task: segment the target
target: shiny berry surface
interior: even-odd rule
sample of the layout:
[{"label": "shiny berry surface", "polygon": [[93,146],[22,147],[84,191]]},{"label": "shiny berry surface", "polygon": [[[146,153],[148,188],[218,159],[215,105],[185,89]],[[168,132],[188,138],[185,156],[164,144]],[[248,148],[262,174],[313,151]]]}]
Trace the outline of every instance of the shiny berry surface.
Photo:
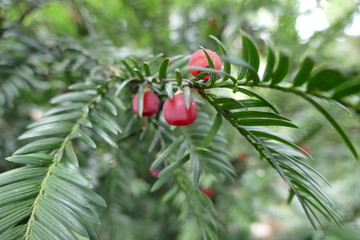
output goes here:
[{"label": "shiny berry surface", "polygon": [[190,106],[190,110],[186,109],[184,98],[184,94],[183,93],[179,93],[174,95],[173,99],[170,99],[170,98],[166,100],[163,106],[163,114],[165,119],[168,124],[176,126],[184,126],[192,124],[195,120],[198,112],[197,107],[195,102],[191,97]]},{"label": "shiny berry surface", "polygon": [[[208,68],[209,64],[205,54],[203,50],[201,49],[196,51],[191,55],[188,66],[191,67],[201,67]],[[214,68],[217,70],[221,70],[222,62],[219,56],[214,52],[208,49],[206,49],[207,52],[212,60],[214,64]],[[190,73],[194,76],[198,75],[201,71],[194,69],[190,69]],[[210,74],[208,74],[201,78],[203,80],[209,80],[210,76]]]},{"label": "shiny berry surface", "polygon": [[[160,100],[158,96],[154,93],[150,91],[146,91],[144,94],[143,101],[143,111],[142,116],[151,116],[155,114],[159,111],[160,105]],[[135,94],[132,100],[133,111],[137,114],[138,114],[138,94]]]}]

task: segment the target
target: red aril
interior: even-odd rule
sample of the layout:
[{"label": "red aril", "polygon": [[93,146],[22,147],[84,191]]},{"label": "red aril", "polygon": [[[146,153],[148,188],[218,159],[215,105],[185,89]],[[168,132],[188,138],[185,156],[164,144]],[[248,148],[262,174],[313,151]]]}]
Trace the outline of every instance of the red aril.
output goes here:
[{"label": "red aril", "polygon": [[170,98],[166,100],[163,106],[163,115],[167,123],[171,125],[178,126],[184,126],[192,124],[195,120],[197,115],[197,107],[195,101],[191,98],[190,102],[190,106],[189,110],[186,108],[184,99],[184,95],[181,91],[181,93],[175,94],[171,100]]},{"label": "red aril", "polygon": [[[199,67],[208,68],[209,64],[205,54],[203,50],[201,49],[196,51],[191,55],[188,66],[191,67]],[[219,56],[214,52],[208,49],[205,49],[214,63],[214,67],[216,70],[220,70],[222,65],[222,62]],[[190,73],[194,76],[198,75],[202,71],[194,69],[190,69]],[[201,78],[203,80],[209,80],[210,76],[210,74],[208,74]]]}]

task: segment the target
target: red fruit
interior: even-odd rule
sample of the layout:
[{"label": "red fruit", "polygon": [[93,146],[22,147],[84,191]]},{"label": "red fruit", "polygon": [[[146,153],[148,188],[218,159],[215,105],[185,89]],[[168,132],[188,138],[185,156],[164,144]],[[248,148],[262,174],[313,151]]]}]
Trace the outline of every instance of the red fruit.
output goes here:
[{"label": "red fruit", "polygon": [[215,194],[213,190],[214,189],[208,188],[201,188],[200,190],[207,196],[212,199],[213,198]]},{"label": "red fruit", "polygon": [[178,93],[173,96],[173,99],[170,99],[170,98],[166,100],[163,106],[163,114],[165,119],[168,124],[176,126],[184,126],[192,124],[195,120],[197,115],[197,107],[195,101],[191,98],[190,102],[190,106],[189,110],[187,109],[186,108],[184,100],[184,94],[182,93]]},{"label": "red fruit", "polygon": [[[143,111],[142,115],[145,116],[151,116],[155,114],[159,111],[160,104],[160,100],[158,96],[154,93],[151,91],[146,91],[144,92],[143,103]],[[132,102],[133,110],[137,115],[138,113],[138,94],[136,94],[133,98]]]},{"label": "red fruit", "polygon": [[[196,51],[191,55],[188,66],[191,67],[201,67],[208,68],[209,64],[205,54],[203,50],[201,49]],[[217,70],[221,70],[222,62],[219,56],[214,52],[210,50],[206,49],[207,52],[212,60],[214,64],[214,68]],[[190,73],[194,76],[198,75],[201,71],[194,69],[190,69]],[[200,79],[205,80],[209,80],[211,74],[207,74],[207,75]]]},{"label": "red fruit", "polygon": [[160,174],[161,170],[162,169],[152,169],[154,170],[150,170],[150,174],[154,177],[156,177]]},{"label": "red fruit", "polygon": [[245,161],[248,157],[246,153],[242,153],[237,156],[237,157],[239,161]]}]

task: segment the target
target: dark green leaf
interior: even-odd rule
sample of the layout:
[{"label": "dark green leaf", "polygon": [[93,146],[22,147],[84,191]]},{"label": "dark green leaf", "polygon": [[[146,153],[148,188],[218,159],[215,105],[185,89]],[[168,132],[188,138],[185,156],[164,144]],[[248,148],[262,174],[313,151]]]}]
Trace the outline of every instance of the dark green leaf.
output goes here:
[{"label": "dark green leaf", "polygon": [[308,79],[313,68],[315,63],[314,62],[312,58],[308,57],[306,57],[302,63],[299,70],[294,78],[293,82],[293,86],[295,87],[303,85]]},{"label": "dark green leaf", "polygon": [[281,52],[279,57],[279,61],[276,69],[272,77],[271,85],[275,85],[281,82],[286,76],[289,70],[289,66],[290,62],[289,63],[289,58],[285,53]]},{"label": "dark green leaf", "polygon": [[240,119],[236,121],[239,125],[244,126],[283,126],[287,127],[298,128],[296,125],[288,121],[277,119],[258,118],[252,118],[248,119]]},{"label": "dark green leaf", "polygon": [[[227,61],[225,61],[224,64],[224,72],[228,74],[228,75],[224,75],[223,80],[224,81],[226,81],[229,77],[230,76],[227,76],[231,74],[231,64]],[[223,55],[228,55],[228,54],[224,46],[219,39],[218,40],[215,36],[211,35],[210,38],[211,38],[217,43],[221,50]]]},{"label": "dark green leaf", "polygon": [[27,144],[24,146],[18,149],[14,154],[23,154],[41,151],[46,150],[52,150],[60,146],[63,141],[63,139],[61,138],[47,138],[43,139],[37,140]]},{"label": "dark green leaf", "polygon": [[334,90],[333,98],[337,98],[336,99],[352,95],[353,94],[360,92],[360,76],[356,76],[356,77],[345,82],[337,86]]},{"label": "dark green leaf", "polygon": [[317,72],[311,77],[307,86],[307,91],[313,91],[317,90],[322,91],[328,91],[343,83],[345,79],[341,72],[338,71],[333,69],[324,69]]},{"label": "dark green leaf", "polygon": [[35,165],[42,166],[50,164],[53,160],[55,158],[51,155],[43,153],[31,153],[33,154],[19,155],[14,155],[10,157],[9,156],[6,160],[17,163]]},{"label": "dark green leaf", "polygon": [[159,166],[162,163],[174,153],[180,146],[183,141],[183,138],[179,138],[174,142],[158,157],[152,164],[150,168],[152,170]]},{"label": "dark green leaf", "polygon": [[169,59],[167,58],[165,58],[160,65],[159,70],[159,79],[163,79],[167,78],[167,68],[169,63]]},{"label": "dark green leaf", "polygon": [[273,73],[274,68],[276,59],[275,60],[275,55],[271,47],[268,46],[267,49],[267,55],[266,66],[263,77],[263,81],[266,82],[270,80],[271,80]]},{"label": "dark green leaf", "polygon": [[212,140],[215,136],[220,128],[222,123],[222,118],[221,114],[218,113],[216,116],[213,124],[205,138],[202,144],[202,147],[206,147],[210,144]]}]

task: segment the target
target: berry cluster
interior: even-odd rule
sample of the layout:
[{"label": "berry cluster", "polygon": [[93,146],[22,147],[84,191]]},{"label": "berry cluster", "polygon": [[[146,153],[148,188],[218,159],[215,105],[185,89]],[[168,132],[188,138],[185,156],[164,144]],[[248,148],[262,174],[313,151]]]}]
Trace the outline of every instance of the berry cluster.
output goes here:
[{"label": "berry cluster", "polygon": [[[168,124],[176,126],[186,126],[191,124],[195,121],[197,114],[198,110],[194,99],[190,98],[190,107],[186,109],[184,94],[182,91],[178,91],[173,97],[172,99],[168,98],[164,103],[163,108],[163,114],[164,118]],[[160,99],[150,88],[146,88],[144,92],[143,101],[143,110],[142,115],[147,117],[151,116],[155,114],[159,111],[160,105]],[[210,67],[206,56],[203,50],[201,49],[196,51],[191,55],[188,66],[191,67],[201,67],[205,68]],[[214,64],[214,69],[220,70],[222,65],[221,59],[216,53],[210,50],[206,49],[207,52]],[[138,94],[135,94],[132,100],[133,111],[138,115]],[[197,76],[201,71],[193,69],[190,69],[190,73],[194,76]],[[208,74],[201,78],[201,79],[205,81],[209,80],[211,74]]]}]

